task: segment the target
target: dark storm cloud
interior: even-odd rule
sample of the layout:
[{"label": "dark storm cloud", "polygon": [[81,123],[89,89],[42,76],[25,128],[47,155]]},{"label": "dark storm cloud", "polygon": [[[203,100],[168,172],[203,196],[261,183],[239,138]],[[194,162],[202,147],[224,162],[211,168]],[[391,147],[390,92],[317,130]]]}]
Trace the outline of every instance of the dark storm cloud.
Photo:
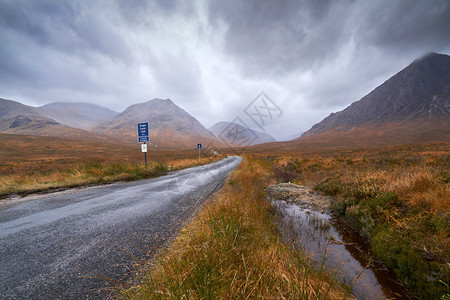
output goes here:
[{"label": "dark storm cloud", "polygon": [[225,23],[228,28],[226,35],[226,50],[241,67],[241,71],[248,76],[271,76],[325,65],[330,60],[336,59],[340,51],[346,51],[349,44],[355,44],[355,51],[364,51],[367,47],[384,48],[389,52],[407,52],[411,50],[422,53],[448,47],[450,36],[450,6],[448,1],[433,0],[429,1],[410,0],[392,1],[319,1],[307,0],[295,1],[287,0],[275,1],[267,0],[239,1],[210,1],[211,22],[216,24]]},{"label": "dark storm cloud", "polygon": [[[25,98],[32,99],[34,103],[62,100],[83,101],[94,98],[99,94],[111,94],[118,89],[118,84],[127,81],[113,73],[106,74],[115,64],[118,68],[112,72],[120,72],[124,67],[132,64],[134,59],[127,40],[121,33],[122,26],[113,2],[108,2],[104,5],[94,6],[94,2],[54,1],[0,1],[0,34],[2,42],[0,49],[0,84],[3,94],[16,94]],[[115,86],[107,86],[109,81],[114,78],[118,80]],[[70,95],[74,97],[80,96],[80,92],[84,94],[84,99],[71,99]]]},{"label": "dark storm cloud", "polygon": [[142,1],[138,0],[128,1],[56,1],[50,0],[28,1],[21,0],[17,1],[0,0],[0,35],[2,42],[0,49],[0,97],[7,97],[20,101],[28,100],[28,104],[39,105],[54,101],[95,101],[99,104],[120,110],[133,103],[147,101],[155,97],[172,98],[181,105],[189,99],[203,100],[198,65],[189,48],[191,33],[184,28],[186,22],[195,17],[197,13],[191,3],[180,5],[174,0]]},{"label": "dark storm cloud", "polygon": [[177,0],[159,0],[155,1],[141,0],[129,0],[127,1],[117,1],[115,2],[121,15],[126,23],[133,26],[154,26],[152,19],[149,16],[152,10],[158,9],[158,13],[163,13],[169,15],[174,12],[177,7],[176,4]]},{"label": "dark storm cloud", "polygon": [[32,1],[22,1],[0,1],[0,24],[3,29],[14,31],[19,34],[27,35],[38,43],[42,45],[49,43],[52,39],[52,31],[56,28],[63,28],[72,27],[75,14],[73,7],[63,2],[48,1],[44,2]]},{"label": "dark storm cloud", "polygon": [[[266,74],[270,76],[303,68],[308,68],[333,56],[340,46],[350,36],[338,33],[346,31],[346,25],[342,7],[346,4],[351,5],[349,1],[344,0],[337,4],[333,1],[296,1],[292,0],[268,1],[229,1],[225,2],[211,1],[211,21],[216,24],[222,21],[229,27],[226,36],[226,49],[232,56],[248,69],[242,70],[248,75],[252,74],[261,75]],[[335,22],[330,22],[331,16]],[[335,17],[330,15],[336,13]]]},{"label": "dark storm cloud", "polygon": [[286,112],[272,127],[266,130],[291,136],[305,130],[333,111],[340,110],[363,96],[417,58],[429,52],[450,53],[450,2],[441,0],[380,0],[376,1],[336,0],[234,0],[227,1],[137,0],[98,0],[94,1],[60,0],[0,0],[0,98],[9,98],[33,105],[42,105],[53,101],[92,102],[120,111],[134,103],[147,101],[153,98],[170,98],[209,127],[219,120],[232,121],[263,90]]},{"label": "dark storm cloud", "polygon": [[[103,22],[102,17],[98,12],[89,6],[81,7],[75,2],[55,1],[50,0],[46,1],[0,1],[0,24],[2,28],[0,32],[4,35],[16,36],[24,38],[28,38],[35,41],[36,45],[69,53],[79,53],[81,55],[87,51],[94,51],[107,56],[113,59],[129,59],[127,44],[125,40],[118,35],[108,23]],[[103,8],[107,9],[108,5]]]},{"label": "dark storm cloud", "polygon": [[388,5],[378,5],[369,9],[365,15],[365,19],[359,31],[361,42],[373,44],[379,47],[385,47],[402,51],[419,47],[428,48],[432,51],[437,48],[448,47],[450,39],[450,1],[444,1],[432,0],[430,1],[394,1]]},{"label": "dark storm cloud", "polygon": [[[0,1],[0,32],[2,40],[2,45],[0,48],[0,65],[3,69],[0,73],[3,82],[10,80],[25,80],[40,77],[39,71],[29,66],[28,61],[33,54],[32,50],[37,47],[47,45],[51,39],[51,35],[50,30],[53,28],[48,28],[48,20],[44,17],[48,13],[55,13],[54,22],[54,28],[66,26],[67,23],[61,21],[66,19],[70,20],[71,11],[64,6],[52,6],[51,3],[42,3],[37,6],[37,2],[23,1],[19,10],[17,6],[18,2],[8,1]],[[24,39],[31,39],[31,44],[24,41]],[[42,11],[46,11],[44,15]],[[35,14],[30,12],[37,12]]]}]

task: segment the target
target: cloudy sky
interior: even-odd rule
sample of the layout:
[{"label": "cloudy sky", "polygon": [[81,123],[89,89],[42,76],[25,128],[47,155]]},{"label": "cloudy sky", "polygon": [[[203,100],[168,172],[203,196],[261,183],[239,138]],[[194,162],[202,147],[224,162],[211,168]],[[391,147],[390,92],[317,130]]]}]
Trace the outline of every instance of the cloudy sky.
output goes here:
[{"label": "cloudy sky", "polygon": [[237,117],[250,127],[258,128],[244,110],[250,105],[259,105],[257,97],[263,91],[278,109],[271,120],[259,128],[281,139],[295,137],[332,112],[339,111],[359,99],[416,59],[430,52],[450,54],[450,0],[296,0],[223,0],[198,1],[168,0],[149,1],[139,0],[72,1],[54,0],[0,0],[0,97],[35,106],[57,101],[95,103],[120,112],[133,103],[145,102],[154,98],[169,98],[208,127],[219,121],[232,121]]}]

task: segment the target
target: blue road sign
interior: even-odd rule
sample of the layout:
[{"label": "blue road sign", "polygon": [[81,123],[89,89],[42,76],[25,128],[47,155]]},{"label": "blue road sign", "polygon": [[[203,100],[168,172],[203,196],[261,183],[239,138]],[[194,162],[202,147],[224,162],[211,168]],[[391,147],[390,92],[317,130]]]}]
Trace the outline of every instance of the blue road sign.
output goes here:
[{"label": "blue road sign", "polygon": [[197,148],[200,149],[202,148],[202,144],[197,144]]},{"label": "blue road sign", "polygon": [[142,123],[138,123],[138,135],[139,137],[144,136],[149,136],[148,122],[144,122]]},{"label": "blue road sign", "polygon": [[145,137],[139,137],[138,140],[139,143],[144,143],[149,142],[149,137],[147,136],[143,136]]},{"label": "blue road sign", "polygon": [[143,142],[149,142],[149,127],[148,122],[141,122],[143,123],[138,123],[138,142],[142,143]]}]

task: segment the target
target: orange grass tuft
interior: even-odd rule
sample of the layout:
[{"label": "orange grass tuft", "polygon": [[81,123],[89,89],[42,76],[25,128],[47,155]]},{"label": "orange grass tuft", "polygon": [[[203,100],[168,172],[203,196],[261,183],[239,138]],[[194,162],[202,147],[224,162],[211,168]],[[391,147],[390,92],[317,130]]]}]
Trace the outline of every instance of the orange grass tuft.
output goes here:
[{"label": "orange grass tuft", "polygon": [[138,277],[138,284],[120,292],[120,297],[130,299],[232,299],[236,298],[249,299],[261,298],[316,299],[321,298],[340,299],[344,298],[344,292],[326,276],[320,276],[309,268],[306,258],[280,241],[275,228],[269,205],[265,199],[264,187],[269,183],[270,177],[266,169],[251,159],[246,158],[236,171],[230,176],[225,186],[183,230],[170,247],[161,253],[150,273],[144,272]]},{"label": "orange grass tuft", "polygon": [[337,213],[341,214],[371,242],[372,250],[392,268],[402,280],[410,286],[419,298],[439,298],[446,289],[445,284],[450,285],[450,156],[450,142],[439,144],[413,145],[373,149],[322,151],[285,154],[259,154],[259,158],[274,166],[279,181],[292,181],[303,185],[312,186],[318,190],[337,196],[333,206]]},{"label": "orange grass tuft", "polygon": [[163,161],[149,161],[147,169],[142,162],[88,160],[84,161],[82,160],[71,163],[50,161],[52,163],[43,166],[37,162],[22,163],[17,161],[9,163],[15,167],[5,174],[0,174],[0,197],[5,197],[12,194],[27,194],[37,192],[45,191],[57,188],[66,188],[94,184],[108,183],[120,181],[128,181],[152,177],[162,175],[169,171],[173,171],[198,165],[205,164],[221,159],[223,157],[204,157],[199,162],[198,158],[176,158],[172,159],[164,157]]}]

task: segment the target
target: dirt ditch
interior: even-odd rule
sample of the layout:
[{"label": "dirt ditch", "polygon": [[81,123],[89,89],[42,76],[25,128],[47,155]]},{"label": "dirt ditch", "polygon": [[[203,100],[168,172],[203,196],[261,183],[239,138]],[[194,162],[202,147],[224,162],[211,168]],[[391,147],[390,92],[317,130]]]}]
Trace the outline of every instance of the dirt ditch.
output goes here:
[{"label": "dirt ditch", "polygon": [[325,257],[325,267],[332,274],[352,288],[351,293],[358,299],[384,299],[388,298],[403,299],[412,299],[407,290],[399,282],[394,273],[390,270],[380,261],[374,257],[367,242],[343,220],[333,215],[329,207],[334,198],[314,191],[306,187],[289,183],[281,183],[276,185],[272,185],[267,188],[268,195],[275,210],[279,229],[284,240],[291,243],[297,248],[307,252],[318,268]]}]

